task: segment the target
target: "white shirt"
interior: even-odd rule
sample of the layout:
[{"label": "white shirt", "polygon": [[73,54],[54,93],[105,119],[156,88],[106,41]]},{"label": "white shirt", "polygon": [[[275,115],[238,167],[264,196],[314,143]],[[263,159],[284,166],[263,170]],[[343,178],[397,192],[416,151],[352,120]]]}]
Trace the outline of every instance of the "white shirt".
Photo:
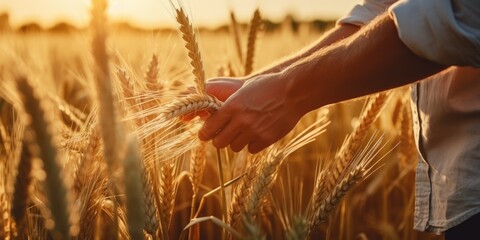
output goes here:
[{"label": "white shirt", "polygon": [[357,5],[344,17],[337,22],[363,25],[387,10],[395,21],[400,39],[417,55],[451,67],[418,83],[412,84],[412,111],[414,122],[414,133],[420,155],[416,172],[414,229],[422,231],[442,232],[462,222],[471,216],[480,212],[480,68],[459,66],[480,66],[480,0],[366,0],[361,4]]}]

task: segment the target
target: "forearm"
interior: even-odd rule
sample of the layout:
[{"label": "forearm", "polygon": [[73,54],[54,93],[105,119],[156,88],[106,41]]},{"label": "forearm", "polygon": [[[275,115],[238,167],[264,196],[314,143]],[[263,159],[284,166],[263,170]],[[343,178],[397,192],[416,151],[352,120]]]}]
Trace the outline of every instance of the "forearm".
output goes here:
[{"label": "forearm", "polygon": [[307,57],[320,50],[321,49],[352,35],[360,29],[360,27],[354,25],[348,24],[342,24],[335,27],[324,34],[317,42],[301,51],[280,61],[281,62],[276,63],[258,71],[251,76],[257,76],[257,75],[273,73],[279,72],[288,67],[295,62]]},{"label": "forearm", "polygon": [[346,39],[321,50],[312,55],[297,62],[285,69],[281,73],[283,80],[287,82],[288,93],[293,100],[305,113],[322,106],[397,87],[411,83],[438,72],[445,68],[445,67],[415,55],[399,38],[394,22],[388,15],[384,14],[374,21],[353,35]]}]

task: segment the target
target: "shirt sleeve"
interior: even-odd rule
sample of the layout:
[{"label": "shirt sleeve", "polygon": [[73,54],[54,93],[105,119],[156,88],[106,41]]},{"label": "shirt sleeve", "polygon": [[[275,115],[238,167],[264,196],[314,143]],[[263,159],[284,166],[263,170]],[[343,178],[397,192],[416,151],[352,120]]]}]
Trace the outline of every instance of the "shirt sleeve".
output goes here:
[{"label": "shirt sleeve", "polygon": [[394,20],[398,30],[400,39],[415,53],[420,56],[435,62],[445,65],[471,66],[480,67],[480,0],[400,0],[389,8],[389,13]]},{"label": "shirt sleeve", "polygon": [[358,26],[362,26],[368,23],[377,16],[381,14],[387,10],[389,6],[396,2],[398,0],[363,0],[363,2],[354,6],[347,15],[344,16],[337,21],[337,24],[347,24],[345,23],[352,24]]}]

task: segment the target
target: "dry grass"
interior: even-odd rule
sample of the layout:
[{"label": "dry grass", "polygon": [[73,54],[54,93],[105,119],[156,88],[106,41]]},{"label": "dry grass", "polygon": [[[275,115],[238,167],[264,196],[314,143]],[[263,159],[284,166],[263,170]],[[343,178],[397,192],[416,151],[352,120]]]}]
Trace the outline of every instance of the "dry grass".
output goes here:
[{"label": "dry grass", "polygon": [[[220,238],[273,239],[439,239],[443,237],[413,231],[413,193],[416,150],[413,144],[407,90],[403,88],[322,108],[305,116],[291,133],[267,149],[255,155],[243,151],[236,153],[226,149],[219,152],[209,143],[201,142],[196,138],[202,120],[196,119],[187,123],[180,121],[178,117],[200,110],[215,111],[223,103],[205,93],[205,78],[215,76],[219,65],[223,68],[222,75],[249,74],[257,66],[264,66],[318,38],[322,34],[303,25],[296,34],[288,29],[261,34],[265,46],[258,47],[257,37],[260,12],[256,11],[248,33],[245,57],[239,40],[242,34],[232,14],[232,32],[237,32],[234,42],[226,32],[196,32],[185,11],[180,7],[173,9],[179,24],[179,37],[166,32],[141,34],[109,29],[104,17],[105,1],[95,1],[91,31],[87,33],[58,34],[38,33],[8,33],[0,41],[0,51],[6,54],[0,60],[0,157],[0,207],[0,239],[216,239]],[[185,44],[174,44],[183,40]]]}]

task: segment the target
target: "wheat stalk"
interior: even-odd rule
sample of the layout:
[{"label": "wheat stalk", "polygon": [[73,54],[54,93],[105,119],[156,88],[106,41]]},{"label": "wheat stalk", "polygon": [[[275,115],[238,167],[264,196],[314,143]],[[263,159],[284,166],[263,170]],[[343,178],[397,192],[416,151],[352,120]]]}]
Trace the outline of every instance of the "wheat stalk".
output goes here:
[{"label": "wheat stalk", "polygon": [[148,69],[145,75],[145,78],[147,82],[147,89],[150,91],[156,91],[160,90],[158,83],[159,64],[157,56],[154,53],[151,58]]},{"label": "wheat stalk", "polygon": [[246,211],[245,211],[247,219],[252,220],[256,215],[260,208],[263,199],[270,190],[271,186],[275,180],[278,174],[278,170],[284,158],[284,154],[279,154],[272,157],[266,161],[262,166],[257,177],[254,182],[249,195],[248,199],[246,203]]},{"label": "wheat stalk", "polygon": [[129,77],[124,69],[118,68],[116,74],[119,81],[120,81],[124,99],[127,104],[128,102],[128,105],[124,108],[127,109],[130,107],[137,107],[134,90],[134,85],[130,77]]},{"label": "wheat stalk", "polygon": [[376,133],[367,143],[363,150],[358,152],[345,168],[343,168],[333,189],[326,189],[324,182],[329,181],[331,165],[338,164],[334,161],[321,170],[317,177],[313,195],[307,208],[307,212],[309,221],[308,233],[316,226],[327,219],[328,215],[345,194],[359,182],[367,177],[371,174],[379,169],[379,162],[385,155],[378,159],[375,158],[386,145],[382,144],[383,136],[376,140]]},{"label": "wheat stalk", "polygon": [[334,187],[338,178],[340,174],[345,168],[352,159],[354,155],[359,149],[370,127],[373,123],[376,120],[386,104],[387,101],[390,94],[383,92],[376,95],[368,102],[367,106],[360,116],[358,123],[354,129],[335,156],[335,164],[330,165],[332,168],[326,183],[326,190],[329,191]]},{"label": "wheat stalk", "polygon": [[159,207],[160,217],[160,221],[162,226],[162,230],[164,239],[168,239],[168,231],[172,215],[174,205],[175,197],[175,175],[174,177],[175,170],[174,166],[176,165],[172,162],[165,162],[162,167],[161,174],[162,172],[162,180],[160,183],[161,192],[160,190],[160,199],[162,204]]},{"label": "wheat stalk", "polygon": [[145,199],[142,183],[141,160],[138,151],[136,136],[129,136],[128,145],[125,157],[124,164],[126,200],[127,216],[127,220],[129,232],[132,239],[143,239],[143,229],[145,222],[145,211],[144,207]]},{"label": "wheat stalk", "polygon": [[251,20],[249,32],[248,36],[247,51],[246,55],[244,71],[244,75],[249,75],[253,70],[253,65],[255,50],[256,40],[258,31],[261,25],[261,21],[262,21],[259,9],[257,9],[254,13],[254,14]]},{"label": "wheat stalk", "polygon": [[[245,204],[248,199],[248,195],[256,177],[258,169],[259,169],[258,164],[251,164],[248,168],[245,175],[239,185],[235,190],[230,203],[227,214],[227,222],[230,226],[235,227],[238,221],[245,211]],[[257,156],[263,155],[261,153],[256,155]]]},{"label": "wheat stalk", "polygon": [[55,224],[55,230],[54,239],[61,239],[70,238],[70,230],[71,224],[70,220],[71,210],[68,197],[69,193],[65,184],[64,179],[58,158],[58,152],[55,143],[54,134],[52,134],[53,129],[51,124],[51,120],[47,118],[45,107],[43,102],[27,79],[20,76],[17,80],[17,87],[23,98],[24,108],[28,116],[27,120],[27,124],[34,134],[35,143],[38,147],[35,154],[38,154],[43,163],[43,168],[46,174],[45,182],[46,190],[48,197],[49,205]]},{"label": "wheat stalk", "polygon": [[143,189],[145,197],[144,201],[146,218],[144,227],[146,232],[150,234],[154,240],[156,239],[156,235],[160,225],[158,217],[158,213],[157,208],[155,202],[156,202],[154,194],[152,181],[148,173],[148,169],[144,169],[142,178],[143,180]]},{"label": "wheat stalk", "polygon": [[119,128],[112,88],[109,66],[109,59],[106,47],[106,42],[107,34],[105,24],[105,13],[107,6],[106,0],[93,0],[92,15],[92,20],[91,24],[93,29],[92,51],[94,58],[94,69],[97,99],[99,106],[99,120],[102,136],[104,143],[104,158],[108,166],[110,175],[113,175],[114,170],[117,168],[116,166],[119,159],[118,149],[119,132]]},{"label": "wheat stalk", "polygon": [[205,86],[205,75],[202,61],[200,52],[197,41],[196,35],[190,22],[182,7],[178,7],[180,8],[175,9],[176,13],[176,19],[180,26],[179,29],[185,42],[185,46],[188,51],[188,55],[190,59],[190,63],[192,67],[192,72],[195,77],[196,90],[198,94],[202,95],[206,95]]},{"label": "wheat stalk", "polygon": [[319,205],[314,214],[314,218],[310,222],[309,228],[309,232],[316,226],[327,219],[330,213],[337,205],[347,192],[351,189],[362,179],[364,175],[365,169],[361,167],[357,167],[348,174],[346,178],[345,178],[337,185],[333,189],[323,200],[319,202],[318,206]]},{"label": "wheat stalk", "polygon": [[15,221],[16,225],[17,232],[22,233],[26,232],[26,220],[27,208],[29,197],[30,192],[29,187],[32,183],[31,170],[32,172],[32,155],[29,149],[28,142],[26,139],[28,134],[25,134],[25,139],[22,144],[22,148],[21,153],[20,160],[18,164],[18,169],[15,184],[13,197],[11,207],[12,205],[11,214]]},{"label": "wheat stalk", "polygon": [[230,11],[230,21],[231,31],[234,37],[235,44],[237,53],[240,63],[244,62],[243,61],[243,51],[241,45],[241,41],[239,36],[238,23],[236,19],[235,15],[233,11]]},{"label": "wheat stalk", "polygon": [[187,97],[176,100],[168,106],[166,108],[163,115],[164,119],[168,120],[176,117],[183,116],[187,114],[202,110],[206,110],[213,111],[219,109],[222,103],[222,102],[214,97],[207,95],[200,95],[194,94],[192,95],[188,95]]},{"label": "wheat stalk", "polygon": [[[325,132],[325,128],[329,123],[323,119],[319,119],[309,127],[305,129],[297,136],[296,136],[286,143],[278,142],[265,151],[267,151],[266,160],[262,166],[260,172],[253,185],[249,194],[248,201],[246,204],[246,218],[252,221],[258,211],[262,200],[270,190],[272,185],[276,178],[281,165],[288,156],[299,148],[313,141],[319,135]],[[319,122],[324,122],[324,124],[317,126]]]},{"label": "wheat stalk", "polygon": [[198,146],[192,151],[192,154],[190,158],[190,171],[189,176],[192,186],[193,196],[196,196],[199,190],[199,186],[202,180],[204,171],[205,170],[206,160],[206,143],[204,142],[200,142]]}]

